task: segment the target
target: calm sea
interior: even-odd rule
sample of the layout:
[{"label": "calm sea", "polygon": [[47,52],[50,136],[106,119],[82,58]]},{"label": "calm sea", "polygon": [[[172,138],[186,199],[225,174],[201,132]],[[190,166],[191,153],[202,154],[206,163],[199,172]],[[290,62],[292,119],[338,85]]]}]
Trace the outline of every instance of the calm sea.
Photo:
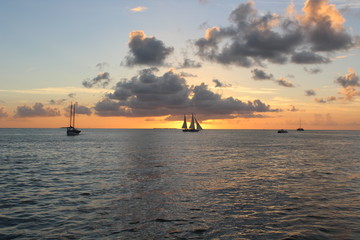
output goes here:
[{"label": "calm sea", "polygon": [[360,239],[360,131],[308,131],[302,132],[290,131],[286,134],[279,134],[273,130],[207,130],[197,133],[184,133],[179,130],[165,129],[132,130],[106,129],[83,129],[81,136],[67,137],[64,129],[0,129],[0,239],[231,239],[286,239],[290,240],[311,239]]}]

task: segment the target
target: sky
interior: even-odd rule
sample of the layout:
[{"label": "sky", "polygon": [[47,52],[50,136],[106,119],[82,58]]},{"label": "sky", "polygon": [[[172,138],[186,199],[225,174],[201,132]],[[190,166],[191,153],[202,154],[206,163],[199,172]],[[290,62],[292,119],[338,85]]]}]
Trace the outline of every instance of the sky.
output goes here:
[{"label": "sky", "polygon": [[70,103],[76,104],[76,128],[181,128],[184,114],[189,117],[194,114],[204,129],[296,129],[301,124],[304,129],[360,130],[360,2],[356,0],[257,0],[250,1],[234,0],[155,0],[149,1],[107,0],[103,1],[87,0],[13,0],[0,2],[0,128],[55,128],[68,126]]}]

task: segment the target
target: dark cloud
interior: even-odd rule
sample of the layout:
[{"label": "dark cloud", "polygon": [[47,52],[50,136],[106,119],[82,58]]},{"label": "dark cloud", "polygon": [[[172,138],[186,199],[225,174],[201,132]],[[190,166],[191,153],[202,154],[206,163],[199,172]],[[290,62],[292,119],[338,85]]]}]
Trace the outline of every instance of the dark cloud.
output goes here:
[{"label": "dark cloud", "polygon": [[231,84],[226,84],[221,82],[217,79],[213,79],[214,84],[215,82],[215,86],[216,88],[227,87],[231,87]]},{"label": "dark cloud", "polygon": [[84,87],[88,88],[92,88],[93,86],[97,86],[106,87],[109,83],[111,81],[110,74],[107,72],[100,72],[96,77],[90,80],[84,80],[82,83]]},{"label": "dark cloud", "polygon": [[262,65],[264,61],[281,64],[286,64],[290,58],[292,62],[302,64],[310,64],[329,63],[330,59],[321,55],[336,51],[349,49],[355,46],[356,38],[347,33],[343,24],[344,22],[342,16],[332,4],[328,4],[327,0],[320,0],[316,1],[307,1],[302,14],[289,14],[289,16],[280,16],[276,14],[270,14],[260,15],[256,9],[252,1],[241,5],[230,14],[230,18],[232,25],[228,27],[213,27],[206,30],[205,37],[199,39],[195,41],[195,45],[198,51],[198,55],[204,59],[226,65],[236,65],[244,67],[250,67],[256,65]]},{"label": "dark cloud", "polygon": [[255,68],[251,71],[253,75],[252,79],[253,78],[255,80],[272,80],[273,78],[273,74],[268,74],[263,71],[263,70]]},{"label": "dark cloud", "polygon": [[182,77],[196,77],[198,76],[191,73],[184,72],[180,72],[179,75]]},{"label": "dark cloud", "polygon": [[284,78],[280,78],[279,80],[274,80],[278,85],[286,87],[295,87],[293,83]]},{"label": "dark cloud", "polygon": [[319,68],[309,68],[309,69],[305,67],[304,66],[304,70],[309,73],[312,74],[317,74],[321,72],[322,70]]},{"label": "dark cloud", "polygon": [[315,90],[309,89],[311,90],[306,90],[305,93],[306,96],[315,96],[316,94]]},{"label": "dark cloud", "polygon": [[178,66],[177,69],[192,68],[200,68],[202,67],[201,63],[195,61],[187,58],[185,58],[183,63]]},{"label": "dark cloud", "polygon": [[52,105],[61,105],[65,103],[66,101],[66,99],[61,99],[57,100],[51,99],[50,101],[49,99],[49,104]]},{"label": "dark cloud", "polygon": [[69,98],[73,98],[77,95],[74,93],[69,93],[68,96]]},{"label": "dark cloud", "polygon": [[232,118],[240,116],[242,114],[249,114],[257,112],[276,112],[280,110],[274,109],[259,100],[244,102],[230,97],[224,98],[219,94],[213,92],[203,83],[197,86],[188,86],[185,79],[176,74],[171,71],[165,73],[161,76],[156,76],[154,73],[157,69],[143,69],[138,75],[128,80],[123,80],[117,83],[114,92],[106,95],[104,99],[98,102],[95,107],[96,114],[102,116],[115,116],[144,117],[174,115],[180,115],[191,112],[197,113],[203,120],[213,118]]},{"label": "dark cloud", "polygon": [[343,76],[338,77],[334,82],[340,85],[345,88],[346,87],[353,86],[351,87],[356,87],[360,86],[360,82],[359,77],[353,70],[350,70],[349,73]]},{"label": "dark cloud", "polygon": [[4,118],[8,117],[8,113],[6,111],[4,107],[0,107],[0,118]]},{"label": "dark cloud", "polygon": [[[79,105],[77,102],[75,105],[76,110],[76,114],[83,115],[88,115],[88,116],[92,114],[91,108],[85,106]],[[68,107],[64,108],[65,112],[65,116],[69,116],[70,114],[70,109],[71,108]]]},{"label": "dark cloud", "polygon": [[291,112],[295,112],[299,111],[299,109],[292,105],[291,104],[290,109],[287,110]]},{"label": "dark cloud", "polygon": [[98,63],[96,66],[101,72],[105,67],[109,66],[109,64],[105,62],[100,62],[102,63]]},{"label": "dark cloud", "polygon": [[42,103],[36,103],[32,106],[34,107],[25,106],[27,105],[22,106],[18,106],[15,115],[15,117],[23,118],[28,117],[49,117],[60,116],[60,112],[59,110],[55,108],[45,107],[44,106]]},{"label": "dark cloud", "polygon": [[165,47],[164,43],[160,40],[158,40],[154,37],[146,37],[145,33],[141,31],[134,31],[136,32],[131,32],[130,36],[130,40],[128,45],[130,49],[129,54],[124,60],[123,65],[131,67],[136,65],[140,65],[159,66],[163,65],[166,57],[172,53],[174,49],[171,47]]},{"label": "dark cloud", "polygon": [[318,103],[327,103],[327,101],[322,98],[315,98],[314,101]]},{"label": "dark cloud", "polygon": [[335,81],[335,83],[339,84],[342,88],[342,90],[340,93],[344,95],[343,99],[348,101],[352,101],[356,98],[354,97],[360,96],[360,90],[356,89],[359,87],[360,87],[360,81],[359,77],[355,72],[353,69],[349,69],[347,74],[346,74],[343,76],[338,77]]},{"label": "dark cloud", "polygon": [[314,64],[329,63],[330,61],[331,60],[313,52],[303,51],[301,52],[297,52],[293,54],[291,60],[293,63],[302,64]]}]

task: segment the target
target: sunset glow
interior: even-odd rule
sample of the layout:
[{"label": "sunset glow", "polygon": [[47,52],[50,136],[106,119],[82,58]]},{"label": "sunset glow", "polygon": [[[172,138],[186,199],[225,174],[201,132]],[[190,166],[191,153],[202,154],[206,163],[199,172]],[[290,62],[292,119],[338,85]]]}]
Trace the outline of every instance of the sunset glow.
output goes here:
[{"label": "sunset glow", "polygon": [[69,2],[35,1],[31,3],[16,0],[0,3],[1,18],[10,24],[3,24],[0,29],[3,34],[0,46],[2,52],[0,78],[0,128],[58,128],[67,126],[70,103],[77,103],[76,125],[80,128],[180,128],[184,114],[189,116],[194,113],[204,129],[296,129],[301,121],[305,129],[360,129],[360,81],[359,77],[360,47],[358,3],[326,0],[264,1],[170,1],[155,2],[141,1],[135,7],[132,1],[106,4],[79,1],[69,9]]}]

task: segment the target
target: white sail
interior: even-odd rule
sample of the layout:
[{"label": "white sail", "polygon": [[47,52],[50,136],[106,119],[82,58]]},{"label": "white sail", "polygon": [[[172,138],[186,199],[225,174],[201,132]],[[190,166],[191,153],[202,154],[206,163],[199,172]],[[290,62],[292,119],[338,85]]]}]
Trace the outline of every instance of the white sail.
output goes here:
[{"label": "white sail", "polygon": [[184,121],[182,127],[183,129],[187,129],[186,117],[184,114]]},{"label": "white sail", "polygon": [[195,126],[194,117],[192,113],[191,125],[190,123],[189,129],[195,129]]},{"label": "white sail", "polygon": [[195,119],[195,120],[197,128],[195,129],[199,130],[202,130],[202,128],[198,122],[196,118]]}]

